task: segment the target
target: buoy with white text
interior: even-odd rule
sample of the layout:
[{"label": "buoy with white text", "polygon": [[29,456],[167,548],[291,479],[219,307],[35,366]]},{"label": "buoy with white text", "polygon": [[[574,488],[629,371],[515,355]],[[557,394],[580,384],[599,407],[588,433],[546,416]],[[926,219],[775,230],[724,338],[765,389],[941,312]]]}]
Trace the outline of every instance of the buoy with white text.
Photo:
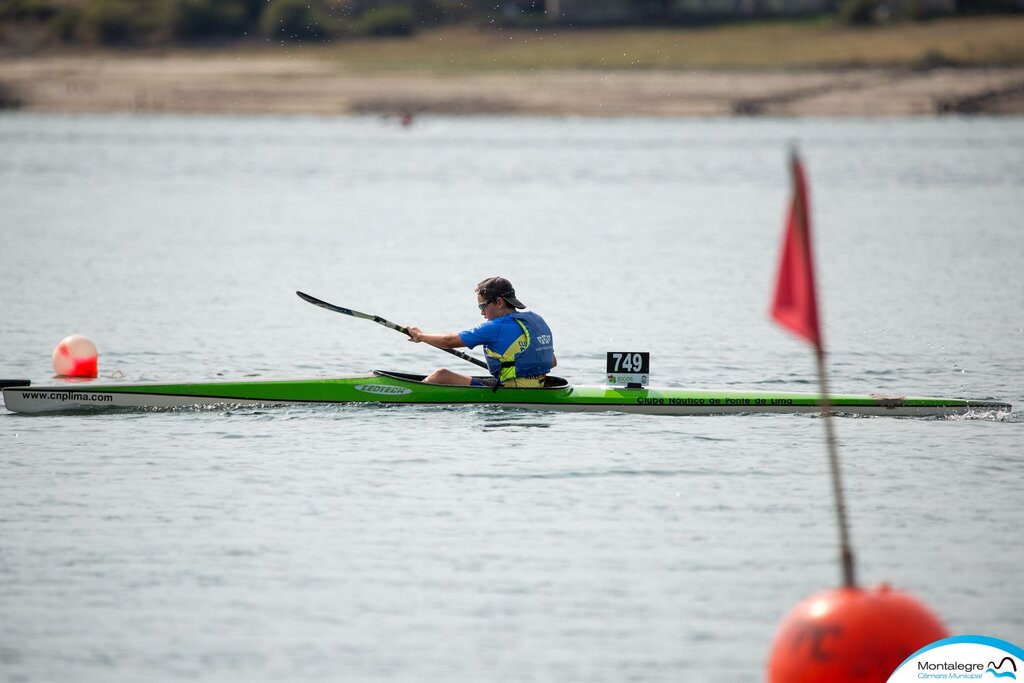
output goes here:
[{"label": "buoy with white text", "polygon": [[81,335],[74,334],[62,339],[55,348],[52,355],[52,365],[57,375],[65,377],[96,378],[97,377],[98,355],[95,344],[89,339]]},{"label": "buoy with white text", "polygon": [[884,584],[874,589],[843,587],[822,591],[803,600],[783,620],[777,632],[768,667],[768,683],[853,683],[884,683],[905,659],[924,646],[948,636],[949,632],[937,617],[912,596]]}]

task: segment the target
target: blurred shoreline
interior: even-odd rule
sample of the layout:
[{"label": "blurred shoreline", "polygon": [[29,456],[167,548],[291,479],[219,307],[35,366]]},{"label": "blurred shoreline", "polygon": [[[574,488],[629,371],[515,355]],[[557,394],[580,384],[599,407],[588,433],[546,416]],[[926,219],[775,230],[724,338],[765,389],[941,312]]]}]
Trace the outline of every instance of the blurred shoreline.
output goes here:
[{"label": "blurred shoreline", "polygon": [[326,58],[282,55],[152,55],[131,53],[16,57],[0,60],[0,103],[9,109],[39,112],[84,113],[142,112],[296,115],[396,115],[400,113],[450,115],[542,115],[600,117],[639,116],[928,116],[946,113],[1024,115],[1024,66],[988,67],[793,69],[598,70],[576,69],[445,74],[425,72],[348,72]]},{"label": "blurred shoreline", "polygon": [[10,44],[0,60],[0,107],[47,112],[142,112],[303,115],[536,115],[604,117],[635,116],[928,116],[947,113],[1024,115],[1024,15],[956,18],[861,28],[846,27],[830,22],[799,21],[692,28],[545,29],[511,31],[462,26],[425,30],[407,38],[367,38],[315,43],[275,43],[255,37],[231,43],[120,48],[59,45],[17,50]]}]

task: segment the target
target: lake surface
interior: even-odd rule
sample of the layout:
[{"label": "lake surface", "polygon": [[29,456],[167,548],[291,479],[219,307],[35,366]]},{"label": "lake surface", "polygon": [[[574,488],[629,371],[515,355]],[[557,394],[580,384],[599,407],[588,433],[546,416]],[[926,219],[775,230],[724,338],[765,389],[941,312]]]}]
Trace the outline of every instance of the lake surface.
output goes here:
[{"label": "lake surface", "polygon": [[[295,290],[432,331],[464,330],[480,321],[472,286],[487,276],[503,274],[554,329],[559,374],[581,383],[603,383],[606,350],[651,351],[654,385],[815,390],[813,354],[767,317],[788,193],[787,148],[798,141],[809,175],[830,378],[834,391],[994,397],[1014,403],[1012,415],[940,420],[842,418],[837,425],[860,578],[907,589],[932,608],[952,630],[1024,642],[1022,465],[1024,457],[1024,121],[1017,119],[858,120],[623,120],[424,118],[408,129],[380,119],[78,116],[0,115],[0,375],[51,382],[50,352],[69,333],[87,334],[100,348],[100,378],[132,380],[342,376],[376,368],[423,372],[461,362],[374,324],[329,313],[298,300]],[[13,681],[644,681],[761,680],[778,621],[802,598],[838,583],[836,536],[820,419],[808,416],[664,417],[524,412],[500,408],[303,407],[35,417],[0,414],[0,678]]]}]

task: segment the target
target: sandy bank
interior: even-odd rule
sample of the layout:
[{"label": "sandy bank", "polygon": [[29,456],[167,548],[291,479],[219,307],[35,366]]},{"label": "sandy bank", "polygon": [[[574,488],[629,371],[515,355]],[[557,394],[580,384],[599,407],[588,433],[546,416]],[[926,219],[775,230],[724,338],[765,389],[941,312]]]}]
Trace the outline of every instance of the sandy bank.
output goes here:
[{"label": "sandy bank", "polygon": [[392,113],[402,110],[449,114],[505,114],[607,116],[718,116],[735,114],[777,116],[918,116],[954,111],[1024,115],[1024,68],[863,69],[807,71],[551,71],[449,75],[414,73],[371,74],[341,71],[329,61],[314,58],[161,56],[90,56],[11,58],[0,61],[0,100],[23,110],[53,112],[161,112],[311,114]]}]

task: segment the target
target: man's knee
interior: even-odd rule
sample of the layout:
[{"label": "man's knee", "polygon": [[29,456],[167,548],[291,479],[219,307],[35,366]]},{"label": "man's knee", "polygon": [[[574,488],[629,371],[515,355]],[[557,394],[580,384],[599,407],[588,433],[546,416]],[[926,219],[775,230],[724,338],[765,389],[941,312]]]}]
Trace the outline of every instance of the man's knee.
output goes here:
[{"label": "man's knee", "polygon": [[468,385],[470,382],[470,378],[446,369],[438,369],[433,372],[424,379],[425,383],[453,385]]},{"label": "man's knee", "polygon": [[445,378],[451,374],[449,370],[443,368],[435,370],[424,379],[424,382],[429,383],[441,383]]}]

